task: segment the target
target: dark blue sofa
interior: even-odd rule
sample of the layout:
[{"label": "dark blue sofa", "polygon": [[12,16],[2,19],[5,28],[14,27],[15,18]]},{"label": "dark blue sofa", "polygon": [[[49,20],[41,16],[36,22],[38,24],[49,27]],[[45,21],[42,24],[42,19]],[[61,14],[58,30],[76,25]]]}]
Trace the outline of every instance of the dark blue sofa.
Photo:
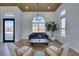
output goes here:
[{"label": "dark blue sofa", "polygon": [[34,39],[49,39],[49,36],[45,33],[33,33],[29,35],[29,40]]}]

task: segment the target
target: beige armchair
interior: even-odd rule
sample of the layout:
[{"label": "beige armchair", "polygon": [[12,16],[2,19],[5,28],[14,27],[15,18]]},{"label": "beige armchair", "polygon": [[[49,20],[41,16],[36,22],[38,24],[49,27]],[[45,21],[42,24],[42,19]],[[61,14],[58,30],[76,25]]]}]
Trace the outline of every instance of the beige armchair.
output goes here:
[{"label": "beige armchair", "polygon": [[62,45],[62,46],[58,48],[54,46],[53,45],[48,47],[47,49],[46,47],[46,53],[51,56],[67,56],[67,54],[69,49],[69,45],[67,44],[66,44]]},{"label": "beige armchair", "polygon": [[14,43],[10,43],[6,45],[8,46],[11,56],[29,56],[33,53],[32,52],[33,49],[29,47],[25,46],[19,48],[17,47],[16,46]]}]

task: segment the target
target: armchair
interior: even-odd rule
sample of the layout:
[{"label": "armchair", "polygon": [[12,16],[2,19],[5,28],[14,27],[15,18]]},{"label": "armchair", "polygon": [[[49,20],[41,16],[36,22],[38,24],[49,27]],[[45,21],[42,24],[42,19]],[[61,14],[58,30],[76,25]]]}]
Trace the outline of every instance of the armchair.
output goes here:
[{"label": "armchair", "polygon": [[67,44],[63,44],[62,46],[58,48],[54,46],[53,45],[48,47],[47,49],[46,47],[46,53],[51,56],[67,56],[68,51],[69,49],[69,45]]},{"label": "armchair", "polygon": [[12,56],[29,56],[33,53],[32,52],[33,49],[29,47],[25,46],[24,46],[20,48],[18,48],[15,44],[11,43],[7,44],[8,47],[11,55]]}]

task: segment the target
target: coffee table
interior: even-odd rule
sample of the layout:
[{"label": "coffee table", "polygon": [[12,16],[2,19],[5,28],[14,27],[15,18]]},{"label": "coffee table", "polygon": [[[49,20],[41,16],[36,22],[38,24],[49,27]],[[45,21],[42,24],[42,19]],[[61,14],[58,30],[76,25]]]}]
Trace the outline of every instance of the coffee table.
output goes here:
[{"label": "coffee table", "polygon": [[37,51],[37,53],[36,51],[34,55],[37,56],[45,56],[45,52],[43,51]]}]

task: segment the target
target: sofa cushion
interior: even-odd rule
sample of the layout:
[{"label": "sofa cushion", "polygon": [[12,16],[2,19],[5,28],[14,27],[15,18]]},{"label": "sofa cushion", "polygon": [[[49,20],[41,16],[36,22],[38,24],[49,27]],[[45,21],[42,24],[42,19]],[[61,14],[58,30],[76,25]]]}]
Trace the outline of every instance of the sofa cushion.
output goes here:
[{"label": "sofa cushion", "polygon": [[57,53],[58,49],[58,48],[52,45],[52,46],[47,47],[53,51],[53,52]]},{"label": "sofa cushion", "polygon": [[46,48],[46,52],[51,56],[57,56],[57,54],[55,52],[48,48]]},{"label": "sofa cushion", "polygon": [[32,50],[34,49],[30,48],[23,54],[21,55],[24,56],[31,56],[32,54]]}]

